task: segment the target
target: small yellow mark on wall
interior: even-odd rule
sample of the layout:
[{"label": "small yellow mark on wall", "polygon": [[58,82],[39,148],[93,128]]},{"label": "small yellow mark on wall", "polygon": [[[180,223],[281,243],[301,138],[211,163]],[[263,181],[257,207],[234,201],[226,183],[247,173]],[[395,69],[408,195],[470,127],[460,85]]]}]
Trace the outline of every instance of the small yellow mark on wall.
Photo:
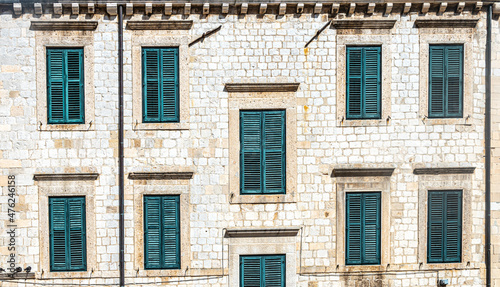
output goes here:
[{"label": "small yellow mark on wall", "polygon": [[304,48],[304,54],[307,56],[309,53],[309,48]]}]

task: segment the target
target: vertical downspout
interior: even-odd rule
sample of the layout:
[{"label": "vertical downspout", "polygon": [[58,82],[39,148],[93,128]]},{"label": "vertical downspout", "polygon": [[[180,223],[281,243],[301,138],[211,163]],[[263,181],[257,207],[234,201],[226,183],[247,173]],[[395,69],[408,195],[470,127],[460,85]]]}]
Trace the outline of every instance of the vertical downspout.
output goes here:
[{"label": "vertical downspout", "polygon": [[119,98],[119,258],[120,280],[120,285],[121,287],[125,286],[124,252],[124,186],[124,136],[123,113],[123,6],[119,4],[118,9],[118,64]]},{"label": "vertical downspout", "polygon": [[485,174],[485,241],[485,253],[486,275],[486,286],[491,287],[491,231],[490,227],[491,221],[491,208],[490,204],[491,198],[490,190],[491,162],[491,48],[492,4],[489,4],[487,12],[487,28],[485,64],[485,85],[486,83],[485,92]]}]

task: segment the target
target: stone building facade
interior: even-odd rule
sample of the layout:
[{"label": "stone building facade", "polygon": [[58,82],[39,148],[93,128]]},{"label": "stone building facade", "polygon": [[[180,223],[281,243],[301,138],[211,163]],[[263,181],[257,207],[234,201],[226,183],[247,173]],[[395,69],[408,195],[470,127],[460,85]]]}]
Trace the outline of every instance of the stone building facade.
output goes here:
[{"label": "stone building facade", "polygon": [[[499,101],[500,54],[499,5],[487,2],[335,2],[265,1],[228,3],[193,1],[160,2],[127,1],[124,5],[123,53],[124,167],[124,265],[126,286],[241,286],[242,258],[251,255],[283,255],[283,279],[287,286],[438,286],[440,280],[448,280],[448,286],[486,286],[485,229],[485,71],[488,5],[493,5],[492,110],[493,147],[500,146]],[[50,1],[0,1],[0,185],[2,189],[0,223],[0,267],[5,268],[0,286],[118,286],[120,277],[119,218],[119,57],[118,7],[115,3]],[[242,194],[242,111],[264,111],[283,110],[283,192],[275,194]],[[48,82],[50,75],[47,49],[82,49],[83,121],[79,123],[49,123]],[[174,47],[178,53],[178,120],[171,122],[144,122],[144,49]],[[84,197],[85,269],[57,272],[53,267],[51,203],[54,198]],[[176,268],[146,268],[145,197],[175,196],[178,200],[179,264]],[[463,47],[462,114],[454,117],[433,117],[429,115],[430,49],[436,45]],[[429,191],[461,191],[459,261],[444,263],[429,263],[428,229]],[[348,118],[348,52],[351,47],[379,47],[379,115],[369,119]],[[379,194],[378,261],[374,264],[348,264],[348,195],[363,192]],[[498,151],[492,150],[492,281],[500,287],[500,176]],[[12,265],[23,269],[10,278]]]}]

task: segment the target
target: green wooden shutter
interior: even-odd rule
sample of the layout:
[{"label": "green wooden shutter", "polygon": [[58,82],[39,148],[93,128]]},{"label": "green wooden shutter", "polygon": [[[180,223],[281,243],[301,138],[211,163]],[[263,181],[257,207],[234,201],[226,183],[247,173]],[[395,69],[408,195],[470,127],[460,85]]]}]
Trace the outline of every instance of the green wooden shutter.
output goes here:
[{"label": "green wooden shutter", "polygon": [[463,46],[459,45],[430,45],[429,91],[429,117],[434,118],[453,118],[462,117],[463,105]]},{"label": "green wooden shutter", "polygon": [[346,204],[347,202],[346,211],[346,265],[354,265],[362,263],[362,239],[362,195],[358,193],[347,193],[346,196]]},{"label": "green wooden shutter", "polygon": [[429,191],[428,196],[428,263],[434,263],[461,262],[462,207],[462,191]]},{"label": "green wooden shutter", "polygon": [[285,273],[286,275],[285,268],[286,264],[285,263],[285,255],[280,255],[276,256],[263,256],[264,264],[264,272],[265,276],[264,277],[265,283],[262,287],[281,287],[285,286]]},{"label": "green wooden shutter", "polygon": [[86,234],[85,211],[85,197],[57,197],[49,199],[50,244],[51,254],[51,271],[82,271],[86,270]]},{"label": "green wooden shutter", "polygon": [[263,113],[263,128],[264,132],[263,149],[264,166],[263,171],[265,188],[264,188],[263,193],[285,193],[285,154],[286,150],[285,141],[285,111],[267,111]]},{"label": "green wooden shutter", "polygon": [[259,256],[240,256],[240,287],[285,287],[286,261],[286,255],[261,255]]},{"label": "green wooden shutter", "polygon": [[241,256],[240,259],[240,277],[241,287],[261,287],[261,276],[262,278],[261,271],[261,258],[253,256]]},{"label": "green wooden shutter", "polygon": [[144,196],[144,213],[145,223],[144,227],[145,237],[144,243],[145,257],[145,269],[175,269],[180,268],[180,233],[179,196]]},{"label": "green wooden shutter", "polygon": [[380,264],[380,231],[381,227],[380,218],[381,218],[380,211],[380,193],[369,192],[371,193],[348,193],[346,197],[346,265],[374,264]]},{"label": "green wooden shutter", "polygon": [[347,99],[346,103],[347,107],[347,119],[380,119],[381,115],[381,47],[347,47]]},{"label": "green wooden shutter", "polygon": [[143,122],[179,122],[179,87],[178,64],[178,48],[143,48]]},{"label": "green wooden shutter", "polygon": [[47,88],[48,110],[48,124],[84,123],[84,99],[83,101],[84,89],[83,60],[83,49],[53,49],[47,49]]},{"label": "green wooden shutter", "polygon": [[240,150],[241,194],[264,193],[285,193],[286,152],[285,123],[285,111],[240,111]]}]

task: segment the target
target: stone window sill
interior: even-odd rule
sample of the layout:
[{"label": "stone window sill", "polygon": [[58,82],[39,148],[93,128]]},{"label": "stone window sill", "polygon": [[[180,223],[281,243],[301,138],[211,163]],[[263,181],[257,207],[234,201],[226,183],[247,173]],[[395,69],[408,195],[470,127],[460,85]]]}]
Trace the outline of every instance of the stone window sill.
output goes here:
[{"label": "stone window sill", "polygon": [[293,194],[242,194],[244,195],[231,193],[230,204],[264,204],[287,203],[293,203],[297,202],[294,199]]},{"label": "stone window sill", "polygon": [[188,130],[189,128],[189,123],[182,122],[180,123],[137,123],[133,124],[133,130]]}]

